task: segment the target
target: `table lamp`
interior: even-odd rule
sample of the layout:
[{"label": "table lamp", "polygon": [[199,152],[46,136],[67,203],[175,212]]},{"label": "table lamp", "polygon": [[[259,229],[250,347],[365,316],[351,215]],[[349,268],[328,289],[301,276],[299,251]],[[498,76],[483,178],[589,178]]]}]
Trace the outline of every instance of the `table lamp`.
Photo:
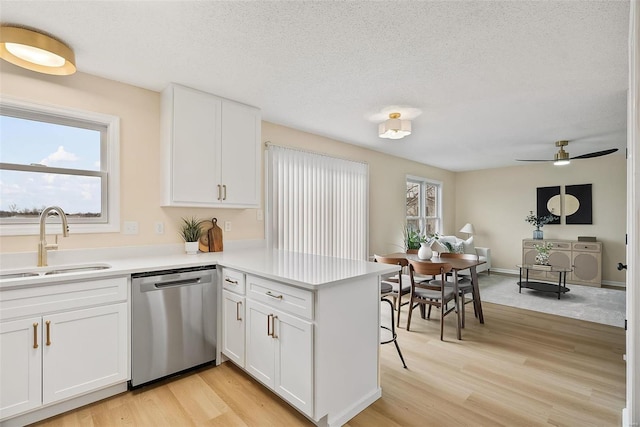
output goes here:
[{"label": "table lamp", "polygon": [[470,223],[467,223],[466,225],[462,227],[459,231],[463,233],[467,233],[468,234],[467,238],[471,236],[468,235],[473,235],[475,232],[474,226]]}]

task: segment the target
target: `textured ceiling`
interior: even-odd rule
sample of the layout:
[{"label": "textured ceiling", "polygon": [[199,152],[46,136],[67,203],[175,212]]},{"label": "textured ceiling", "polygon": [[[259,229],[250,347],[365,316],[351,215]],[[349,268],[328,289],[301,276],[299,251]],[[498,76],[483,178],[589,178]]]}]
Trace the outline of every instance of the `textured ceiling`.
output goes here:
[{"label": "textured ceiling", "polygon": [[[556,139],[571,140],[567,150],[573,156],[614,147],[623,150],[626,144],[626,104],[629,1],[263,1],[240,2],[208,1],[0,1],[0,22],[48,32],[73,47],[79,71],[159,91],[172,81],[262,108],[264,120],[455,171],[468,170],[523,164],[513,159],[554,157]],[[384,113],[397,110],[415,115],[412,135],[401,140],[379,139],[376,127]]]}]

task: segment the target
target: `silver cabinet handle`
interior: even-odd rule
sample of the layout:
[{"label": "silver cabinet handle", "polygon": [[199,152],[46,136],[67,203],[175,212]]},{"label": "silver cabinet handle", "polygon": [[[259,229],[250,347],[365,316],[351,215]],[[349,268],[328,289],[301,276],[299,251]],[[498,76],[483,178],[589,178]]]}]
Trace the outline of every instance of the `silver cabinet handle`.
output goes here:
[{"label": "silver cabinet handle", "polygon": [[268,296],[277,299],[283,299],[283,295],[274,295],[271,291],[267,291],[266,294]]},{"label": "silver cabinet handle", "polygon": [[232,280],[228,278],[225,278],[225,282],[235,285],[238,285],[238,281]]},{"label": "silver cabinet handle", "polygon": [[241,321],[242,319],[240,315],[240,308],[242,304],[241,300],[236,303],[236,315],[238,321]]},{"label": "silver cabinet handle", "polygon": [[227,196],[227,189],[226,185],[221,186],[223,187],[223,196],[222,200],[226,200]]}]

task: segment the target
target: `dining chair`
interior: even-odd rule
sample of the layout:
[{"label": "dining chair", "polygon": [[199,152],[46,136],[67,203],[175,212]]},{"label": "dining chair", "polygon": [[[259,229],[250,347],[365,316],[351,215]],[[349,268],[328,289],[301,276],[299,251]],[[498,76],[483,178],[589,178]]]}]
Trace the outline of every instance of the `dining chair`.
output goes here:
[{"label": "dining chair", "polygon": [[400,265],[401,269],[400,273],[391,276],[385,277],[381,280],[381,284],[389,284],[393,290],[386,295],[392,297],[394,306],[397,311],[397,318],[396,325],[400,326],[401,307],[409,302],[402,303],[402,296],[410,293],[411,287],[408,272],[408,260],[403,257],[389,257],[374,255],[374,262],[396,265]]},{"label": "dining chair", "polygon": [[[469,303],[473,303],[475,298],[474,291],[470,277],[460,275],[459,272],[453,271],[452,280],[445,281],[445,286],[453,289],[454,283],[457,279],[458,294],[461,299],[460,305],[462,313],[462,327],[465,328],[465,305]],[[446,253],[442,253],[439,255],[441,259],[451,258],[477,260],[477,256],[472,254]],[[440,286],[442,281],[435,279],[430,281],[430,285]],[[465,300],[465,294],[472,294],[472,298],[468,300]],[[475,304],[474,306],[474,313],[477,318],[477,314],[475,311]]]},{"label": "dining chair", "polygon": [[[409,260],[409,268],[411,288],[410,301],[410,305],[407,324],[407,329],[409,332],[413,309],[420,306],[423,319],[425,316],[424,309],[427,305],[430,307],[434,306],[440,309],[440,339],[443,340],[444,322],[445,316],[454,311],[456,312],[457,319],[456,324],[457,334],[457,338],[461,340],[461,325],[460,312],[458,302],[457,283],[454,282],[454,287],[452,288],[445,286],[434,286],[429,283],[415,281],[415,274],[439,276],[444,284],[447,273],[452,270],[451,264],[447,263],[426,262]],[[447,308],[447,302],[454,301],[455,305],[451,308]],[[426,318],[430,318],[430,309],[429,314]]]}]

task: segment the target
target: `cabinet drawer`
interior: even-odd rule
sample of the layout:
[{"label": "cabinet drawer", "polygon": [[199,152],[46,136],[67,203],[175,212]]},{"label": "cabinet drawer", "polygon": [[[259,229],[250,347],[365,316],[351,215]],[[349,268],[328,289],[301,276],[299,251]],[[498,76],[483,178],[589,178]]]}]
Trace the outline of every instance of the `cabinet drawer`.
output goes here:
[{"label": "cabinet drawer", "polygon": [[122,301],[126,301],[128,297],[127,285],[129,279],[125,276],[98,280],[88,280],[68,283],[46,284],[40,286],[0,291],[0,320],[35,315]]},{"label": "cabinet drawer", "polygon": [[567,251],[571,250],[571,243],[569,242],[564,242],[552,241],[552,249],[557,250],[567,250]]},{"label": "cabinet drawer", "polygon": [[247,297],[255,300],[260,301],[280,310],[309,319],[313,319],[313,292],[297,288],[280,283],[248,275],[247,276]]},{"label": "cabinet drawer", "polygon": [[579,242],[577,243],[573,243],[573,250],[576,251],[596,252],[600,252],[601,248],[600,243],[583,242]]},{"label": "cabinet drawer", "polygon": [[222,273],[222,279],[223,289],[224,289],[243,295],[245,294],[245,274],[241,272],[227,268],[223,268]]}]

